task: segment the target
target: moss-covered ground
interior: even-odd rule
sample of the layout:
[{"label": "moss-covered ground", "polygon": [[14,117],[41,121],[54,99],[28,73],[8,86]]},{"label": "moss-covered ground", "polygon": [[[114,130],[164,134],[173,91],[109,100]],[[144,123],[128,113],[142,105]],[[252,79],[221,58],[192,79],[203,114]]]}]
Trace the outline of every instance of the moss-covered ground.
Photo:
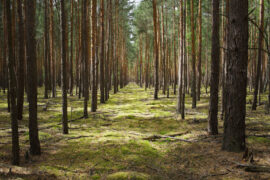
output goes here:
[{"label": "moss-covered ground", "polygon": [[[61,135],[61,93],[59,89],[57,98],[43,99],[43,89],[39,89],[38,108],[39,135],[43,154],[39,157],[24,158],[29,148],[28,126],[28,108],[26,102],[24,108],[24,118],[19,123],[21,154],[21,167],[10,166],[11,158],[11,141],[10,116],[7,111],[6,94],[0,91],[0,178],[43,179],[107,179],[111,180],[134,179],[142,180],[151,179],[169,180],[178,179],[270,179],[270,174],[264,173],[248,173],[238,167],[235,162],[242,163],[242,153],[230,153],[221,150],[223,122],[219,121],[219,136],[207,136],[207,119],[209,95],[203,92],[202,97],[198,104],[197,109],[191,109],[191,99],[189,95],[186,96],[186,117],[184,121],[176,112],[176,96],[171,94],[169,98],[161,94],[159,100],[153,100],[153,91],[141,88],[134,84],[130,84],[116,94],[110,94],[110,100],[105,104],[99,104],[97,113],[91,113],[89,108],[89,118],[85,119],[80,118],[83,113],[83,100],[75,96],[68,96],[68,114],[70,131],[68,135]],[[254,155],[255,164],[270,165],[270,116],[266,114],[263,104],[255,111],[251,111],[249,102],[247,108],[247,145]],[[262,95],[262,102],[266,101],[266,95]],[[249,94],[247,98],[247,102],[253,97]]]}]

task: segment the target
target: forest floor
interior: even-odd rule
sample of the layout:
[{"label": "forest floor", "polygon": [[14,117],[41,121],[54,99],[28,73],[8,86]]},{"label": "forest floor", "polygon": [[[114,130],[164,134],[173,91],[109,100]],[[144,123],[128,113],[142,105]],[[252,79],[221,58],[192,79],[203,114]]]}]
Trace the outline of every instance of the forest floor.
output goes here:
[{"label": "forest floor", "polygon": [[[203,94],[196,109],[191,109],[191,98],[187,94],[186,103],[186,119],[182,120],[176,112],[176,96],[171,94],[169,99],[160,93],[160,100],[153,100],[153,91],[141,88],[132,83],[114,95],[110,95],[110,100],[105,104],[99,104],[97,113],[89,113],[89,119],[82,119],[83,111],[83,100],[75,96],[68,97],[68,107],[70,133],[66,135],[61,135],[61,96],[58,90],[58,98],[43,99],[43,89],[39,89],[38,109],[39,135],[41,143],[42,153],[40,157],[25,158],[26,152],[29,148],[28,125],[28,108],[25,104],[24,117],[19,123],[21,154],[21,167],[11,166],[11,140],[10,117],[7,111],[6,95],[0,92],[0,179],[13,179],[17,178],[30,179],[105,179],[113,180],[130,179],[158,179],[162,180],[193,179],[270,179],[270,173],[256,173],[246,172],[238,164],[249,164],[242,160],[243,153],[229,153],[221,150],[222,142],[223,122],[219,121],[219,136],[207,136],[207,121],[209,94]],[[254,152],[254,164],[270,166],[270,115],[266,115],[263,105],[258,107],[257,111],[251,111],[250,104],[247,104],[247,147]],[[249,95],[247,101],[248,103],[253,96]],[[266,100],[266,96],[262,96],[262,101]]]}]

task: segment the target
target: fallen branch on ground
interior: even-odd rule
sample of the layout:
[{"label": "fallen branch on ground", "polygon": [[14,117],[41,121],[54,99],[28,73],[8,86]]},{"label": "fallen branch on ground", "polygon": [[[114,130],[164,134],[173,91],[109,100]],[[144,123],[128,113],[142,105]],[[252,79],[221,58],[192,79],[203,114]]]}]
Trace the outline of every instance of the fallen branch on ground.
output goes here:
[{"label": "fallen branch on ground", "polygon": [[145,140],[154,141],[159,139],[166,138],[172,139],[175,140],[187,142],[192,143],[197,141],[193,140],[195,141],[191,140],[188,140],[179,138],[172,136],[170,136],[166,135],[168,136],[164,135],[154,135],[150,136],[142,139]]},{"label": "fallen branch on ground", "polygon": [[67,138],[67,140],[80,139],[81,138],[94,137],[92,135],[90,136],[85,136],[71,137]]},{"label": "fallen branch on ground", "polygon": [[243,169],[247,172],[259,172],[270,173],[270,167],[268,166],[254,165],[242,164],[237,162],[233,162],[238,165],[236,166],[239,168],[245,168]]}]

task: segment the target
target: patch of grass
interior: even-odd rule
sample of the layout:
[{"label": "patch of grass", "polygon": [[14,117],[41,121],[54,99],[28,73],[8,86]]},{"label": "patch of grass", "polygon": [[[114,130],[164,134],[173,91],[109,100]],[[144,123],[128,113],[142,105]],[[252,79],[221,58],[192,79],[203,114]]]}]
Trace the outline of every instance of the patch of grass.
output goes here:
[{"label": "patch of grass", "polygon": [[143,173],[128,171],[126,172],[117,172],[112,174],[108,176],[107,177],[108,180],[128,180],[126,179],[135,180],[147,180],[149,179],[149,175]]},{"label": "patch of grass", "polygon": [[269,144],[270,144],[270,139],[268,138],[263,137],[249,136],[247,139],[249,143],[253,144],[254,143]]}]

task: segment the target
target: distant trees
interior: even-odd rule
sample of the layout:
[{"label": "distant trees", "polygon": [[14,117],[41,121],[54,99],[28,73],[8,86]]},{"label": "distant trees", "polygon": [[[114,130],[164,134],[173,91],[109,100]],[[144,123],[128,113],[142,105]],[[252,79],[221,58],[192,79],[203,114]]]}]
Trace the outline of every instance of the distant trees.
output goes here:
[{"label": "distant trees", "polygon": [[262,61],[263,53],[262,49],[263,45],[264,27],[264,0],[260,0],[260,24],[259,31],[258,48],[258,54],[257,59],[258,57],[257,67],[256,78],[254,84],[254,93],[252,106],[252,110],[256,110],[257,104],[257,98],[259,87],[259,86],[263,86],[262,82],[260,81],[262,68]]},{"label": "distant trees", "polygon": [[[0,9],[1,14],[0,33],[0,87],[7,96],[8,111],[11,111],[12,145],[13,164],[19,165],[19,146],[18,119],[22,119],[23,111],[26,104],[23,99],[26,91],[29,106],[29,131],[30,153],[33,155],[40,155],[41,151],[38,131],[37,110],[38,86],[44,88],[42,93],[46,101],[50,101],[49,97],[55,98],[57,95],[57,88],[61,86],[62,100],[62,130],[64,134],[68,134],[68,95],[72,96],[75,88],[75,93],[79,98],[84,97],[84,118],[88,117],[89,90],[92,94],[91,98],[91,112],[97,111],[98,99],[100,97],[100,102],[105,103],[109,98],[109,94],[113,88],[116,94],[121,88],[128,84],[130,76],[129,71],[130,67],[129,62],[133,52],[129,51],[134,47],[130,44],[131,38],[131,31],[129,22],[131,18],[130,14],[133,7],[127,2],[121,3],[117,0],[104,1],[72,0],[68,1],[64,0],[57,1],[49,0],[39,1],[5,0],[1,0]],[[145,55],[150,60],[148,49]],[[97,96],[100,91],[101,96]]]}]

